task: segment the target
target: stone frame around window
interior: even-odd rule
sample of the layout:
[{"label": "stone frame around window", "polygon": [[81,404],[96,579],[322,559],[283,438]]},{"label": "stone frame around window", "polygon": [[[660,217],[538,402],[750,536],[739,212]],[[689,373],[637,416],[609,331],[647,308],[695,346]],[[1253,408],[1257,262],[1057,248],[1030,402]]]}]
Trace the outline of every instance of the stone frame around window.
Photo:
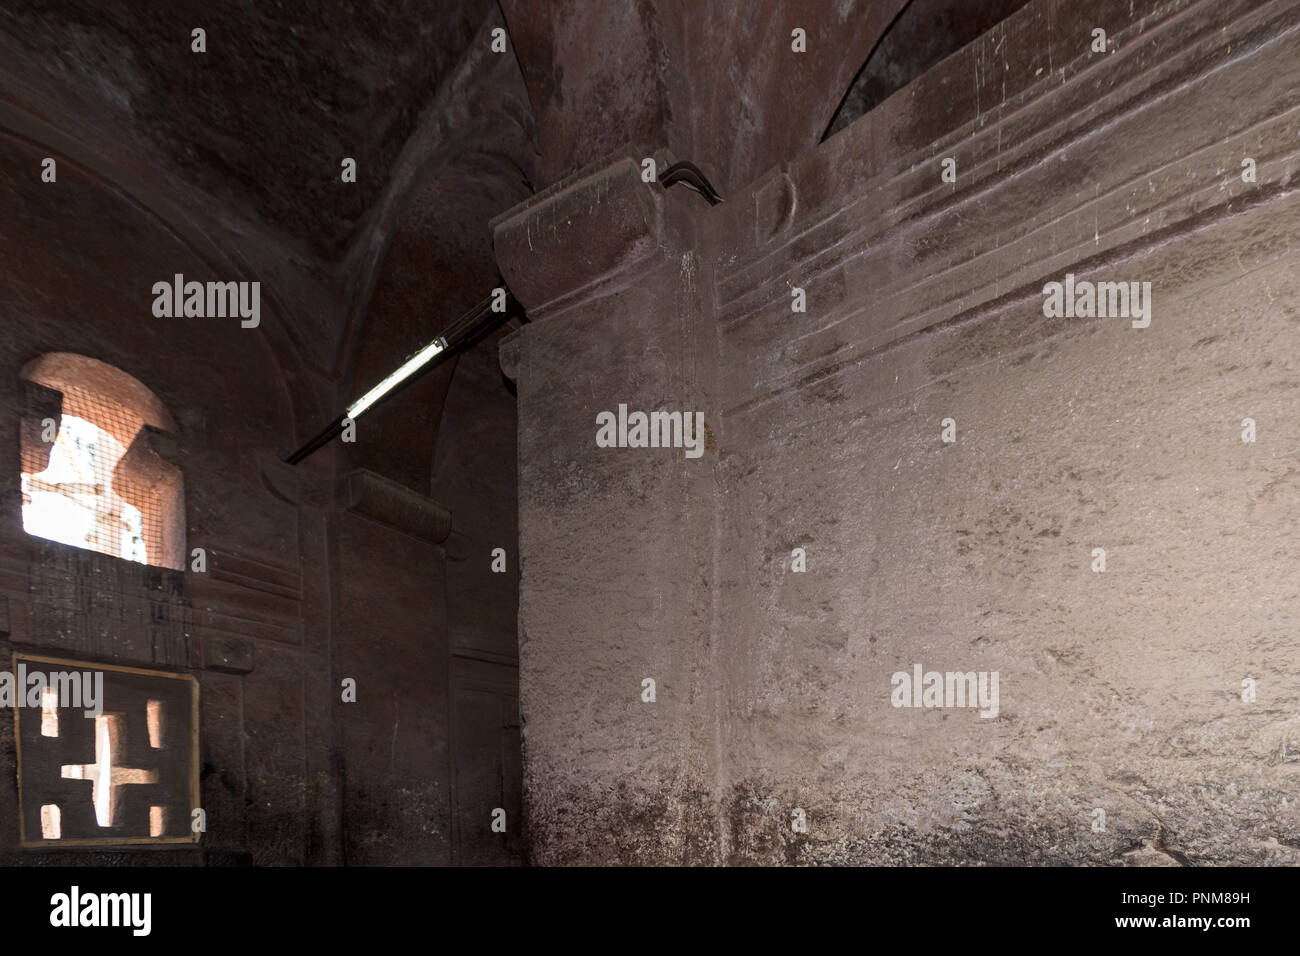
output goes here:
[{"label": "stone frame around window", "polygon": [[[140,511],[154,515],[146,530],[147,565],[183,571],[186,566],[186,504],[183,473],[177,462],[176,423],[159,398],[147,386],[119,367],[89,356],[68,352],[47,352],[26,363],[19,374],[22,399],[19,431],[22,472],[38,473],[46,468],[53,446],[42,438],[44,419],[62,420],[63,389],[76,386],[107,405],[118,404],[143,422],[137,434],[114,434],[126,449],[115,474],[118,495]],[[131,559],[92,548],[87,549],[126,561]],[[98,427],[112,431],[106,422],[91,422]]]},{"label": "stone frame around window", "polygon": [[53,849],[144,846],[192,846],[201,842],[202,834],[192,830],[192,810],[202,806],[200,792],[199,709],[199,682],[194,675],[13,651],[11,662],[11,674],[18,675],[20,663],[27,665],[28,671],[101,671],[105,673],[104,696],[108,698],[109,674],[115,674],[188,683],[188,730],[185,738],[187,759],[185,791],[188,797],[185,825],[188,834],[156,837],[136,835],[123,837],[48,839],[29,833],[27,805],[32,796],[24,783],[23,725],[28,722],[41,723],[41,710],[22,706],[14,706],[14,731],[19,818],[19,847],[23,849]]}]

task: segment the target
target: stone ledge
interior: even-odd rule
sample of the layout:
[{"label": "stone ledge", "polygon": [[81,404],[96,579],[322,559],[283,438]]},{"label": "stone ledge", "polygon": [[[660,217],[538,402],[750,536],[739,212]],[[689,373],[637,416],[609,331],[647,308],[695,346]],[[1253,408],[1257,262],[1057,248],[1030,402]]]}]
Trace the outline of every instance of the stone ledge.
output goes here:
[{"label": "stone ledge", "polygon": [[339,508],[388,526],[419,539],[439,544],[446,539],[451,529],[451,515],[449,510],[431,499],[378,474],[359,468],[339,481],[336,500]]},{"label": "stone ledge", "polygon": [[498,264],[511,292],[533,317],[563,305],[568,300],[612,284],[621,275],[655,255],[665,244],[662,188],[641,180],[639,165],[630,152],[587,168],[492,221],[491,225]]},{"label": "stone ledge", "polygon": [[[254,667],[254,643],[249,639],[233,635],[207,635],[201,639],[202,651],[202,668],[206,670],[235,674],[243,674],[251,672]],[[196,646],[201,642],[195,641]]]}]

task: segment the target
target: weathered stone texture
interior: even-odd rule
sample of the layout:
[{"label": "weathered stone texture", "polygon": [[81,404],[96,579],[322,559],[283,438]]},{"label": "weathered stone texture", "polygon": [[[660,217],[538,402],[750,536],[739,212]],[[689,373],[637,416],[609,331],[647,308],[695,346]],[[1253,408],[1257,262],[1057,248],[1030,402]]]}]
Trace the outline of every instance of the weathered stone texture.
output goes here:
[{"label": "weathered stone texture", "polygon": [[[666,253],[679,261],[620,272],[618,289],[542,314],[509,345],[521,392],[521,682],[531,849],[542,862],[1289,864],[1299,863],[1296,549],[1292,527],[1298,497],[1296,206],[1297,9],[1289,3],[1032,3],[828,141],[709,209],[692,193],[663,200],[686,221]],[[622,401],[635,408],[704,406],[717,452],[689,462],[672,450],[595,448],[595,413]],[[999,672],[1001,713],[891,707],[891,675],[919,663],[927,670]],[[1045,319],[1042,287],[1070,272],[1080,279],[1152,282],[1153,319]],[[531,251],[512,243],[503,270],[543,269],[555,240],[535,233]],[[666,674],[655,705],[639,702],[639,678]],[[1089,52],[1091,24],[1107,28],[1109,53]],[[941,158],[957,158],[957,183],[940,181]],[[807,290],[807,313],[791,313],[791,288]],[[807,549],[807,573],[791,572],[792,548]],[[1258,422],[1258,442],[1241,442],[1244,417]],[[1241,181],[1245,156],[1258,161],[1258,182]],[[582,202],[581,180],[551,202]],[[1258,700],[1241,701],[1244,677],[1257,679]],[[957,442],[941,442],[942,420],[955,418]],[[791,830],[793,809],[806,811],[808,833]],[[1107,549],[1106,573],[1091,571],[1096,547]],[[1092,830],[1094,808],[1106,810],[1106,830]]]}]

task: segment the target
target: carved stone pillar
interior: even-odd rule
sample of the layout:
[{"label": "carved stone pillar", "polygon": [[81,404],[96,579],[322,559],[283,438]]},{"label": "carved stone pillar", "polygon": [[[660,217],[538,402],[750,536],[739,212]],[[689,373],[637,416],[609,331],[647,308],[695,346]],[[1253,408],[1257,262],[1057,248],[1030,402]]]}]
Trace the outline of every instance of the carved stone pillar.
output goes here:
[{"label": "carved stone pillar", "polygon": [[[710,649],[715,464],[714,334],[701,258],[694,248],[694,218],[710,211],[698,194],[641,181],[639,158],[630,152],[578,173],[493,222],[499,268],[532,321],[502,345],[503,366],[517,379],[519,408],[520,674],[530,859],[535,863],[681,863],[718,859]],[[704,453],[692,459],[682,447],[597,447],[597,415],[629,411],[704,413]]]}]

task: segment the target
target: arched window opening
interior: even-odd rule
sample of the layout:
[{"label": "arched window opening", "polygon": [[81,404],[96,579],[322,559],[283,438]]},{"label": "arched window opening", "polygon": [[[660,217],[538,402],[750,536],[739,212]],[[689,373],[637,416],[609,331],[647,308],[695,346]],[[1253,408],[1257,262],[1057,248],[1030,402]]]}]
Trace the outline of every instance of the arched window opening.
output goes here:
[{"label": "arched window opening", "polygon": [[94,359],[69,353],[51,353],[30,363],[23,373],[28,385],[28,407],[23,421],[22,516],[24,529],[28,534],[145,564],[179,569],[183,567],[184,509],[180,470],[158,456],[152,447],[151,434],[175,429],[169,414],[147,388],[126,373]]},{"label": "arched window opening", "polygon": [[947,57],[978,38],[1024,6],[1028,0],[983,0],[979,4],[965,0],[909,0],[874,47],[840,104],[822,140],[828,138],[869,112]]}]

